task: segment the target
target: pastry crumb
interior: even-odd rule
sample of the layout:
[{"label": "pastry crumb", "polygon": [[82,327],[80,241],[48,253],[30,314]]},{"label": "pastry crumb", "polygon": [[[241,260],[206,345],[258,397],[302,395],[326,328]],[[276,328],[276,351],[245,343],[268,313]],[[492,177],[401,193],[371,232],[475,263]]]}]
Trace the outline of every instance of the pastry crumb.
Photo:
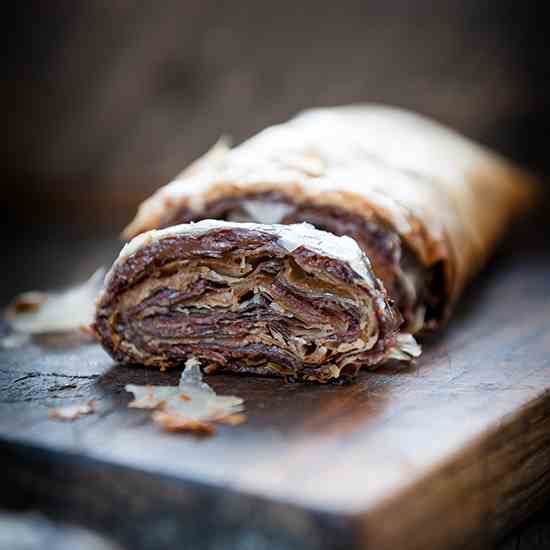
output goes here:
[{"label": "pastry crumb", "polygon": [[51,420],[72,421],[77,420],[83,416],[93,414],[96,408],[96,400],[91,400],[86,403],[82,404],[67,405],[67,406],[55,408],[50,410],[48,416]]},{"label": "pastry crumb", "polygon": [[137,408],[153,410],[152,421],[168,432],[192,432],[196,434],[211,435],[215,433],[215,424],[224,424],[234,426],[241,424],[246,421],[246,416],[241,412],[244,410],[243,399],[235,396],[226,396],[218,395],[208,384],[204,382],[199,360],[195,357],[191,357],[186,363],[178,386],[160,386],[148,385],[142,386],[130,384],[125,387],[126,391],[133,393],[134,399],[128,404],[128,408]]}]

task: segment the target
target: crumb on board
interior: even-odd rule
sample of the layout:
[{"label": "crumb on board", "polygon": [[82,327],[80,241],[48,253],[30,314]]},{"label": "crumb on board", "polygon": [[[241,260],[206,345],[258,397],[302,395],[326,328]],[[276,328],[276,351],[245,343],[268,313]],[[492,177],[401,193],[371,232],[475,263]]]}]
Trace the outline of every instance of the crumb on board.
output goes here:
[{"label": "crumb on board", "polygon": [[20,313],[31,312],[36,310],[48,300],[48,296],[47,293],[39,291],[30,291],[23,293],[16,297],[12,304],[13,312]]},{"label": "crumb on board", "polygon": [[105,268],[100,268],[84,283],[59,291],[48,292],[36,291],[26,292],[16,297],[4,312],[5,320],[14,333],[31,335],[69,332],[83,330],[90,334],[89,326],[93,321],[95,309],[95,301],[98,293],[102,286],[105,273]]},{"label": "crumb on board", "polygon": [[154,411],[152,418],[154,422],[164,428],[164,430],[171,432],[186,431],[204,435],[212,435],[216,432],[214,425],[210,422],[205,422],[191,418],[176,412],[166,412],[162,410]]},{"label": "crumb on board", "polygon": [[73,421],[78,419],[83,416],[93,414],[96,408],[96,404],[95,400],[91,400],[86,403],[76,404],[55,408],[50,410],[48,415],[50,419],[54,420],[69,421]]},{"label": "crumb on board", "polygon": [[217,395],[211,387],[204,382],[198,359],[192,357],[187,361],[178,386],[162,386],[146,385],[142,386],[131,384],[125,386],[126,391],[134,394],[134,398],[127,407],[154,410],[152,417],[153,421],[167,431],[184,431],[207,435],[215,433],[215,423],[235,426],[246,421],[246,417],[242,412],[244,408],[243,399],[235,396],[227,396]]}]

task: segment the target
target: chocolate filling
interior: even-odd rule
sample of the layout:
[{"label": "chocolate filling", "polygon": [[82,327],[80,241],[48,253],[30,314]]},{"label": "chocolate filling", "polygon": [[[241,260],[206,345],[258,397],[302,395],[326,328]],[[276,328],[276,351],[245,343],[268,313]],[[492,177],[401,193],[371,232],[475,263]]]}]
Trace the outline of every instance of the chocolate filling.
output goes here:
[{"label": "chocolate filling", "polygon": [[284,205],[288,207],[284,215],[275,222],[287,224],[302,222],[309,222],[317,228],[339,236],[347,235],[355,239],[371,261],[375,273],[383,282],[388,294],[399,309],[405,321],[404,330],[414,333],[424,326],[428,328],[442,316],[442,271],[440,266],[426,270],[417,259],[415,255],[395,231],[373,214],[367,218],[338,207],[293,203],[287,195],[277,192],[263,192],[227,197],[207,203],[202,211],[197,212],[187,207],[182,208],[163,221],[160,227],[167,227],[172,225],[205,219],[218,219],[236,221],[249,221],[263,223],[271,221],[252,216],[246,206],[247,202],[263,203],[267,209]]},{"label": "chocolate filling", "polygon": [[391,355],[391,349],[397,347],[396,336],[401,319],[399,313],[385,301],[385,294],[374,277],[369,281],[362,278],[348,264],[320,254],[302,246],[290,252],[279,243],[276,235],[249,229],[217,229],[203,234],[170,236],[144,246],[115,267],[99,303],[94,328],[104,346],[118,362],[134,362],[163,367],[177,366],[192,354],[201,359],[212,369],[221,368],[233,371],[280,375],[320,381],[356,372],[361,365],[372,366]]}]

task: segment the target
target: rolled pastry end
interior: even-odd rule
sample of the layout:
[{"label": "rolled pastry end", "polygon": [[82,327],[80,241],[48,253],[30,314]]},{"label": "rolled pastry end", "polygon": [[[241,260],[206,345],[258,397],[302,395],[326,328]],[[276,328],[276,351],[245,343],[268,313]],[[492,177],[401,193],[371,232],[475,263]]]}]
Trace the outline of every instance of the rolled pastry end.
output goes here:
[{"label": "rolled pastry end", "polygon": [[94,328],[101,343],[114,359],[123,363],[138,363],[163,368],[182,365],[191,355],[201,359],[209,371],[217,369],[256,374],[272,374],[299,379],[323,382],[342,376],[353,375],[363,366],[372,368],[388,359],[411,360],[421,352],[412,336],[398,332],[402,316],[388,300],[383,287],[373,274],[368,259],[353,240],[317,230],[307,224],[281,226],[206,220],[142,234],[126,245],[106,278],[105,286],[98,300]]},{"label": "rolled pastry end", "polygon": [[436,122],[404,110],[378,105],[367,104],[309,110],[284,123],[269,127],[233,149],[221,143],[142,204],[136,217],[124,232],[130,238],[145,230],[210,218],[263,223],[285,223],[308,222],[323,230],[352,237],[367,254],[377,275],[404,318],[406,330],[412,333],[434,330],[446,322],[467,283],[482,269],[508,226],[533,204],[539,186],[534,178],[506,160]]}]

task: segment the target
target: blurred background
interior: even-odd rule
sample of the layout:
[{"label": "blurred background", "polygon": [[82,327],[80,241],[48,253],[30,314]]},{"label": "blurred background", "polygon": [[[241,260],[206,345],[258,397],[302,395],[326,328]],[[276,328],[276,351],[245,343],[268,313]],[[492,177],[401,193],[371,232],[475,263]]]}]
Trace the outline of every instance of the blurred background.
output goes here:
[{"label": "blurred background", "polygon": [[265,2],[248,0],[225,2],[202,0],[143,2],[120,0],[83,2],[64,0],[55,2],[30,1],[17,3],[16,30],[12,35],[4,81],[7,161],[5,184],[11,212],[20,224],[61,218],[89,225],[101,231],[103,223],[119,227],[129,219],[137,203],[212,145],[222,133],[228,133],[238,142],[266,126],[283,120],[305,107],[376,101],[402,106],[432,116],[536,169],[549,171],[546,146],[549,134],[550,48],[537,1],[415,0]]}]

